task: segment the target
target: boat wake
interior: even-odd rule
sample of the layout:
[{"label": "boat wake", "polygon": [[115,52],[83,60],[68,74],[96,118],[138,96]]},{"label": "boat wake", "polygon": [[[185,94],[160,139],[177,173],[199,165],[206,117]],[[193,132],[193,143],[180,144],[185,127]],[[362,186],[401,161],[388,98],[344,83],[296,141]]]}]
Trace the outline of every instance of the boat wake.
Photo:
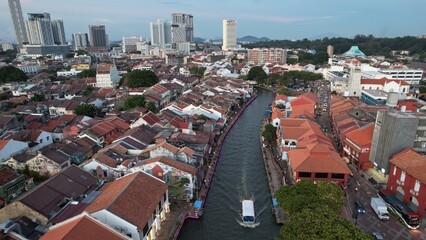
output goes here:
[{"label": "boat wake", "polygon": [[243,222],[238,219],[236,219],[236,222],[240,224],[241,226],[249,228],[254,228],[260,225],[260,222],[252,223],[248,224]]},{"label": "boat wake", "polygon": [[267,208],[267,206],[265,206],[257,213],[256,218],[258,218]]}]

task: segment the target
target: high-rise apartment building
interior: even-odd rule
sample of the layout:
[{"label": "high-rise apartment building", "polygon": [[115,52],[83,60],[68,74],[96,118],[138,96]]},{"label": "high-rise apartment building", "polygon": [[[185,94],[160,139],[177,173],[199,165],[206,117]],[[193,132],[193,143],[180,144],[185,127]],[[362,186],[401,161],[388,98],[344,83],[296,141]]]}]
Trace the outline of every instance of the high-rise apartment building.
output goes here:
[{"label": "high-rise apartment building", "polygon": [[140,37],[123,37],[122,42],[122,48],[124,53],[128,53],[132,52],[137,51],[137,42],[141,42],[142,40],[142,38]]},{"label": "high-rise apartment building", "polygon": [[419,119],[416,115],[409,113],[385,111],[380,111],[377,113],[369,159],[374,165],[374,166],[384,174],[389,174],[389,161],[392,156],[408,148],[412,148],[415,142],[418,129]]},{"label": "high-rise apartment building", "polygon": [[26,22],[27,31],[29,43],[31,45],[54,45],[54,40],[52,26],[50,16],[50,14],[45,12],[46,13],[28,13],[28,19]]},{"label": "high-rise apartment building", "polygon": [[173,43],[182,42],[193,42],[194,40],[193,16],[189,14],[179,13],[173,13],[172,16],[172,23],[171,27],[172,35],[172,41]]},{"label": "high-rise apartment building", "polygon": [[255,64],[263,64],[268,62],[271,63],[286,63],[287,53],[288,52],[284,49],[280,48],[256,48],[252,49],[248,49],[248,60],[254,63]]},{"label": "high-rise apartment building", "polygon": [[329,57],[332,57],[334,54],[334,47],[332,45],[328,45],[327,49],[327,53]]},{"label": "high-rise apartment building", "polygon": [[66,40],[64,27],[63,20],[51,20],[54,43],[57,45],[66,45]]},{"label": "high-rise apartment building", "polygon": [[105,27],[104,25],[89,25],[89,31],[90,43],[90,47],[94,50],[99,50],[104,51],[108,49],[108,41],[106,32]]},{"label": "high-rise apartment building", "polygon": [[224,19],[223,22],[223,41],[222,50],[226,50],[230,49],[238,47],[237,46],[237,21],[235,20]]},{"label": "high-rise apartment building", "polygon": [[21,5],[20,4],[20,0],[8,0],[11,15],[17,41],[20,47],[22,47],[24,43],[28,43],[28,39],[25,24],[22,13]]},{"label": "high-rise apartment building", "polygon": [[74,49],[75,50],[83,50],[89,47],[89,41],[88,34],[86,33],[73,33],[72,36],[72,41]]},{"label": "high-rise apartment building", "polygon": [[150,22],[151,44],[157,46],[163,48],[167,47],[165,46],[172,43],[171,24],[171,23],[162,19],[159,19],[155,22]]}]

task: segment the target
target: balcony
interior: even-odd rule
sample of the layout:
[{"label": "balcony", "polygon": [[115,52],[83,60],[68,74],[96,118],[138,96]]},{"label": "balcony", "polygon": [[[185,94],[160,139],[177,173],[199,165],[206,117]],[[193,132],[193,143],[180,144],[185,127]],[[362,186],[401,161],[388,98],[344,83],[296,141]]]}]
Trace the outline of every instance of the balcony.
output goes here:
[{"label": "balcony", "polygon": [[398,180],[395,182],[400,186],[404,186],[404,183],[406,182]]},{"label": "balcony", "polygon": [[416,198],[419,194],[419,192],[417,191],[412,190],[414,189],[410,189],[409,192],[412,196],[416,196]]}]

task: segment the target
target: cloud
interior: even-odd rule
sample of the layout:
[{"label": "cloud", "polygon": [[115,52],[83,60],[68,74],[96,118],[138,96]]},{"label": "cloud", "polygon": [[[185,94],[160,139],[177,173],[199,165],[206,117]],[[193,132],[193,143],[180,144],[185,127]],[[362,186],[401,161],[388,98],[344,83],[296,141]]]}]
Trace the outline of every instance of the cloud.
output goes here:
[{"label": "cloud", "polygon": [[103,18],[96,18],[93,20],[98,22],[105,23],[114,23],[115,21],[111,19]]},{"label": "cloud", "polygon": [[285,17],[287,16],[277,16],[265,15],[245,14],[240,14],[239,16],[244,19],[258,20],[263,21],[279,23],[303,22],[309,21],[320,20],[324,20],[336,18],[332,16],[314,17],[294,16]]}]

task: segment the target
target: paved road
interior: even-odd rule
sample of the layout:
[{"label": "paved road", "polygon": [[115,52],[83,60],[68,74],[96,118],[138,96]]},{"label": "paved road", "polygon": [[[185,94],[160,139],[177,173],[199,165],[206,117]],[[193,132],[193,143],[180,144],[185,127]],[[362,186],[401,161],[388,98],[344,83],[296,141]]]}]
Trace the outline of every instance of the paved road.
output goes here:
[{"label": "paved road", "polygon": [[[401,224],[398,220],[391,216],[391,218],[387,221],[379,220],[370,206],[370,201],[372,197],[376,196],[378,191],[373,186],[365,177],[361,177],[360,173],[354,171],[355,167],[351,166],[352,171],[354,172],[354,176],[350,178],[349,182],[350,184],[346,191],[346,199],[343,215],[349,220],[357,224],[357,226],[365,232],[371,234],[374,232],[380,232],[386,240],[415,240],[426,239],[426,234],[422,226],[422,230],[410,230]],[[354,202],[359,199],[364,204],[366,212],[365,214],[358,214],[358,218],[356,222],[352,217],[352,213],[355,209],[355,205]],[[354,189],[358,187],[358,192]]]},{"label": "paved road", "polygon": [[[391,216],[390,220],[386,221],[379,220],[370,206],[370,201],[372,197],[376,196],[378,191],[367,179],[367,177],[361,177],[361,174],[355,170],[355,166],[349,166],[354,174],[354,176],[349,179],[350,186],[347,188],[344,208],[342,212],[343,216],[355,224],[366,233],[371,234],[374,232],[380,232],[384,237],[384,239],[389,240],[426,239],[425,223],[421,224],[420,230],[410,230],[401,224],[398,220]],[[329,113],[330,105],[329,100],[326,108],[326,112],[323,112],[323,107],[320,108],[321,115],[316,117],[319,124],[325,129],[325,134],[332,139],[330,117]],[[362,201],[366,210],[366,214],[359,214],[357,220],[352,219],[352,213],[355,208],[354,202],[357,200]],[[324,89],[320,91],[324,99],[319,99],[318,103],[322,105],[326,95],[330,101],[330,92]],[[359,190],[355,192],[355,186]],[[336,146],[337,142],[333,141]]]}]

